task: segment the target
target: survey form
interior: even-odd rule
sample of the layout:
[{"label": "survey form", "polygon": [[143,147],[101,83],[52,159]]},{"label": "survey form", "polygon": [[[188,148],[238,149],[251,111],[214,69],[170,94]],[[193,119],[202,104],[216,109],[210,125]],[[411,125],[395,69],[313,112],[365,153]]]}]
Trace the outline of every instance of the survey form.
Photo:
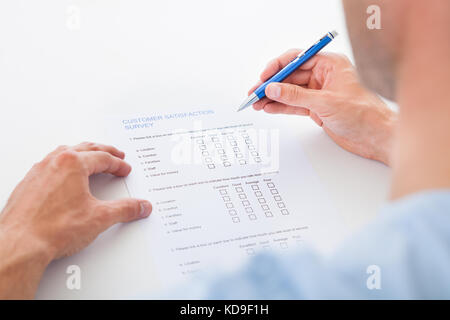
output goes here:
[{"label": "survey form", "polygon": [[261,251],[275,252],[279,255],[309,243],[324,251],[343,236],[343,228],[340,219],[301,148],[298,135],[282,119],[256,112],[245,114],[205,108],[193,108],[189,111],[172,111],[153,109],[146,114],[112,117],[109,121],[109,136],[114,145],[126,153],[126,159],[134,169],[125,181],[130,196],[150,200],[154,207],[150,217],[142,222],[148,239],[149,252],[156,266],[159,280],[165,285],[170,286],[211,268],[234,269]]}]

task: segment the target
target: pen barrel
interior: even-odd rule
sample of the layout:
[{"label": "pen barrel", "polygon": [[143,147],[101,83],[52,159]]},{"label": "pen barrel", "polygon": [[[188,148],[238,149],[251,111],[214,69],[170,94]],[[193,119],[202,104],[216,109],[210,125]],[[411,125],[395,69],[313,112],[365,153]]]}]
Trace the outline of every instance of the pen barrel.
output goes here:
[{"label": "pen barrel", "polygon": [[267,85],[273,82],[281,82],[287,78],[290,75],[297,69],[315,55],[322,49],[333,39],[328,35],[328,34],[320,40],[301,55],[293,59],[290,63],[255,90],[254,92],[261,100],[265,95],[265,89]]}]

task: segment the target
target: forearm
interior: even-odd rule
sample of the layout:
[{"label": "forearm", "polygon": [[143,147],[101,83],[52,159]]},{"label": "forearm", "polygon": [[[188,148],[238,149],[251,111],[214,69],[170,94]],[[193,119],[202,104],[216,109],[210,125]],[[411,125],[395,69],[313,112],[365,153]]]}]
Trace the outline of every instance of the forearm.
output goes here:
[{"label": "forearm", "polygon": [[17,228],[11,228],[7,229],[0,225],[0,299],[33,299],[44,271],[51,260],[51,256],[46,250],[44,245],[38,241],[31,239],[31,236]]}]

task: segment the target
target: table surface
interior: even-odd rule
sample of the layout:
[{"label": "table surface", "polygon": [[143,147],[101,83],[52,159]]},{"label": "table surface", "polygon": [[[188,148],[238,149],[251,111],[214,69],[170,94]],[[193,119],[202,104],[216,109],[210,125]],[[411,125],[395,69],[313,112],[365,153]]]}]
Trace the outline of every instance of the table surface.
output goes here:
[{"label": "table surface", "polygon": [[[352,55],[340,1],[334,0],[307,1],[293,0],[234,0],[222,1],[200,0],[178,1],[112,0],[44,0],[40,1],[24,0],[20,1],[3,1],[0,5],[0,147],[2,154],[0,205],[4,206],[10,193],[30,167],[58,145],[73,144],[83,141],[105,141],[104,122],[109,114],[142,113],[156,106],[190,108],[194,106],[236,108],[267,62],[289,48],[310,45],[326,32],[336,28],[341,35],[327,49]],[[78,299],[134,297],[157,289],[159,285],[152,266],[150,253],[145,251],[145,239],[140,222],[114,227],[99,237],[94,243],[79,254],[53,262],[44,274],[36,298]],[[301,135],[300,143],[339,212],[350,229],[358,229],[373,218],[385,200],[388,189],[389,169],[381,164],[358,157],[343,150],[333,143],[323,131],[308,119],[299,117],[296,126]],[[90,180],[93,194],[104,200],[127,196],[123,180],[101,174]],[[80,265],[82,272],[82,289],[70,291],[66,287],[66,268],[73,264]],[[282,121],[284,116],[276,116],[273,121]]]}]

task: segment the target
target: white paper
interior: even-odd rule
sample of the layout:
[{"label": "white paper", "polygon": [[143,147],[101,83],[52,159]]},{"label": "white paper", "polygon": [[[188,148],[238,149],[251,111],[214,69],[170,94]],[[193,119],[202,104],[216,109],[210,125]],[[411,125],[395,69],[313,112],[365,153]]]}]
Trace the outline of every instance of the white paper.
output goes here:
[{"label": "white paper", "polygon": [[166,285],[176,284],[190,276],[216,266],[223,268],[235,268],[260,251],[284,252],[290,249],[298,248],[308,242],[323,250],[331,247],[342,235],[342,225],[326,194],[301,149],[298,137],[293,130],[280,120],[248,110],[240,113],[210,109],[193,109],[189,111],[171,112],[153,109],[149,114],[112,118],[110,122],[111,139],[118,148],[126,152],[126,159],[133,167],[132,173],[125,180],[130,196],[150,200],[154,208],[151,216],[145,223],[149,251],[158,270],[158,278]]}]

